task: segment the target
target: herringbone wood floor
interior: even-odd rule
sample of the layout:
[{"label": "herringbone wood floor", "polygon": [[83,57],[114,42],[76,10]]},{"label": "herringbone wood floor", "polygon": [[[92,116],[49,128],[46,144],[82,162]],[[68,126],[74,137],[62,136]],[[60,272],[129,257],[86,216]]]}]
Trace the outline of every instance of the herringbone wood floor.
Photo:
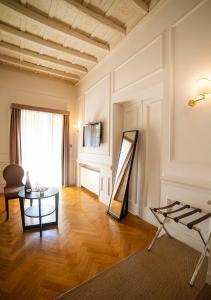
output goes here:
[{"label": "herringbone wood floor", "polygon": [[58,228],[43,231],[43,239],[40,241],[39,231],[28,231],[23,234],[22,230],[20,212],[18,200],[10,200],[10,220],[6,222],[5,217],[3,196],[0,199],[0,299],[24,300],[25,299],[53,299],[57,296],[111,266],[130,254],[141,248],[145,247],[151,240],[155,232],[155,228],[138,218],[129,214],[124,220],[119,223],[115,221],[106,214],[106,206],[100,202],[92,195],[78,188],[67,188],[62,190],[60,195],[59,216],[59,224]]}]

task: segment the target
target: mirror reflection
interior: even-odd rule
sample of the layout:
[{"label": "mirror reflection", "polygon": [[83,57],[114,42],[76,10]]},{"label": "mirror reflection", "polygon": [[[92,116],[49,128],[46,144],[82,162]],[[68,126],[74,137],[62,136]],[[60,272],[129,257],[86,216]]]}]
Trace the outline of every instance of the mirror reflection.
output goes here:
[{"label": "mirror reflection", "polygon": [[134,156],[138,133],[137,129],[133,131],[127,131],[123,132],[122,140],[116,172],[113,187],[113,189],[109,206],[108,213],[112,215],[115,218],[119,220],[127,213],[127,207],[129,182],[132,165]]}]

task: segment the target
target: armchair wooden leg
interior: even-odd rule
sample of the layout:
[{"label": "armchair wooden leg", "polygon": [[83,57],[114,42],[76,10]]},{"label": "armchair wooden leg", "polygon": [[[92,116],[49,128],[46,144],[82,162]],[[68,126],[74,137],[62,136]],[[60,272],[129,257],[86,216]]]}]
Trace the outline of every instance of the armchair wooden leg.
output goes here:
[{"label": "armchair wooden leg", "polygon": [[9,198],[8,200],[5,196],[5,201],[6,215],[6,220],[10,219],[9,218]]}]

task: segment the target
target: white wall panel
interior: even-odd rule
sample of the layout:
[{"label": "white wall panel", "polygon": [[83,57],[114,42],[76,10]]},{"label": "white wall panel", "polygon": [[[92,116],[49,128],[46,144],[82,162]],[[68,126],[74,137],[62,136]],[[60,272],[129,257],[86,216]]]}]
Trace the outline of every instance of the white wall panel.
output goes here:
[{"label": "white wall panel", "polygon": [[190,98],[194,96],[194,86],[197,80],[201,77],[206,77],[211,75],[211,41],[210,37],[211,33],[211,1],[203,1],[197,7],[175,24],[172,30],[173,63],[174,81],[174,100],[173,127],[172,138],[173,140],[172,159],[177,161],[194,164],[211,164],[211,135],[207,133],[207,128],[211,128],[211,101],[201,102],[194,108],[187,107],[187,103]]},{"label": "white wall panel", "polygon": [[162,36],[155,39],[121,65],[114,71],[114,93],[125,87],[149,75],[157,71],[162,68]]},{"label": "white wall panel", "polygon": [[103,131],[102,142],[100,147],[85,147],[82,149],[84,153],[103,155],[109,155],[110,145],[110,139],[109,141],[110,133],[110,76],[108,75],[98,82],[91,88],[85,93],[84,102],[84,110],[83,123],[84,125],[90,122],[102,122]]},{"label": "white wall panel", "polygon": [[142,191],[142,198],[141,209],[140,213],[147,218],[149,211],[149,207],[160,207],[160,194],[161,186],[160,182],[161,168],[161,129],[162,107],[162,100],[156,101],[143,101],[143,126],[142,161],[143,162],[142,167],[143,184]]}]

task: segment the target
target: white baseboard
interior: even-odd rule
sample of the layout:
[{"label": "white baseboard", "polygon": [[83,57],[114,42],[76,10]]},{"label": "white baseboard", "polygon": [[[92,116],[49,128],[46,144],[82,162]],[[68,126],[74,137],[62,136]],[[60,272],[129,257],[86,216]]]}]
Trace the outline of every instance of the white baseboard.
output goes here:
[{"label": "white baseboard", "polygon": [[109,205],[109,200],[104,197],[103,198],[99,197],[99,200],[104,204],[107,206]]},{"label": "white baseboard", "polygon": [[148,207],[146,207],[142,209],[142,211],[141,218],[147,222],[157,227],[159,226],[159,225],[157,221],[153,215]]},{"label": "white baseboard", "polygon": [[136,205],[133,203],[129,202],[128,205],[128,211],[132,214],[136,216],[140,215],[139,214],[139,212],[138,205]]}]

